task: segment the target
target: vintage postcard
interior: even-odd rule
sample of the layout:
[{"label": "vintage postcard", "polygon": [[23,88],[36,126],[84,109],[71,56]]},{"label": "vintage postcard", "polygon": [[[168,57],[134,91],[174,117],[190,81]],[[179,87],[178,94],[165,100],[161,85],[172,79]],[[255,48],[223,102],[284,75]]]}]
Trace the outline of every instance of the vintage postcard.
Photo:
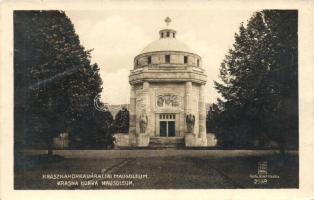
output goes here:
[{"label": "vintage postcard", "polygon": [[84,198],[185,199],[314,199],[313,164],[313,112],[313,62],[314,6],[312,1],[271,2],[223,1],[4,1],[1,6],[1,153],[1,199],[53,199]]}]

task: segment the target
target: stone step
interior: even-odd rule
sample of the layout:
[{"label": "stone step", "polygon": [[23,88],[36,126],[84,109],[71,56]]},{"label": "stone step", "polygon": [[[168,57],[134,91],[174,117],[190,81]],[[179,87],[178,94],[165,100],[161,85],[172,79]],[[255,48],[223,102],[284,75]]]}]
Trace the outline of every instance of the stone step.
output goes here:
[{"label": "stone step", "polygon": [[165,148],[163,147],[172,148],[184,147],[184,137],[151,137],[150,140],[149,147],[160,147]]}]

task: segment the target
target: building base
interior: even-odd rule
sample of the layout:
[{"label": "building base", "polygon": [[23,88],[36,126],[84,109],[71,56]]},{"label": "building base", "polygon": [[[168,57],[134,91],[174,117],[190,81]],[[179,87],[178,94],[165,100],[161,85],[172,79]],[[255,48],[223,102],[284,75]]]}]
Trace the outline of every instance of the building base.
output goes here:
[{"label": "building base", "polygon": [[214,133],[208,133],[206,134],[207,140],[207,145],[208,147],[212,147],[216,146],[218,141]]},{"label": "building base", "polygon": [[185,146],[188,147],[206,147],[207,145],[207,138],[199,138],[196,134],[192,133],[187,133],[185,137]]},{"label": "building base", "polygon": [[212,147],[216,146],[217,142],[217,140],[215,136],[215,134],[211,133],[207,134],[205,138],[200,138],[196,135],[198,134],[191,133],[187,133],[185,137],[152,137],[147,134],[137,134],[115,133],[114,135],[115,141],[115,145],[117,148],[122,147],[120,148],[129,147],[151,147],[149,146],[156,147],[164,148],[172,147],[174,148],[178,147],[182,148],[181,145],[187,147]]},{"label": "building base", "polygon": [[130,139],[129,134],[125,133],[115,133],[114,136],[115,140],[114,141],[115,146],[118,147],[129,147],[130,145]]}]

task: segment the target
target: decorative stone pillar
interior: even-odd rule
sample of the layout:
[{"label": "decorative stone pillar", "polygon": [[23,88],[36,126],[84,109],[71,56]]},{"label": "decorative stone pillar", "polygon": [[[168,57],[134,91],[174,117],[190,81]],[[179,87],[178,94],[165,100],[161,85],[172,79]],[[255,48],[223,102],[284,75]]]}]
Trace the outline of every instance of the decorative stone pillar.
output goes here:
[{"label": "decorative stone pillar", "polygon": [[150,111],[150,104],[149,93],[149,89],[150,85],[149,82],[145,81],[144,83],[143,81],[143,91],[142,96],[143,94],[143,102],[144,106],[143,108],[147,115],[149,113],[146,113]]},{"label": "decorative stone pillar", "polygon": [[[141,133],[141,131],[140,130],[136,130],[136,146],[140,147],[144,147],[149,145],[149,141],[150,137],[149,135],[151,128],[149,125],[150,121],[151,121],[150,112],[150,103],[149,86],[149,82],[145,81],[143,82],[142,97],[142,107],[140,111],[138,107],[137,110],[139,110],[138,116],[136,116],[137,120],[136,119],[136,123],[140,123],[140,118],[143,114],[143,116],[147,116],[146,128],[145,133]],[[140,129],[140,125],[136,126]]]},{"label": "decorative stone pillar", "polygon": [[185,85],[185,104],[184,115],[185,139],[185,146],[189,147],[191,146],[195,146],[196,143],[195,138],[195,134],[193,133],[189,133],[187,126],[186,118],[189,114],[193,114],[191,113],[192,111],[192,83],[191,81],[187,81]]},{"label": "decorative stone pillar", "polygon": [[149,82],[145,81],[143,84],[143,92],[145,108],[145,111],[148,118],[148,123],[146,124],[148,124],[147,128],[146,133],[150,133],[151,129],[151,125],[150,127],[152,116],[151,118],[151,114],[150,101]]},{"label": "decorative stone pillar", "polygon": [[129,112],[129,142],[131,146],[135,146],[136,144],[136,95],[135,86],[133,85],[131,85],[130,101]]},{"label": "decorative stone pillar", "polygon": [[129,125],[130,133],[135,133],[136,121],[136,99],[135,88],[132,84],[131,89],[130,98],[129,115]]},{"label": "decorative stone pillar", "polygon": [[199,108],[199,133],[198,137],[202,139],[206,146],[207,143],[206,138],[206,113],[205,96],[205,85],[203,84],[200,85],[200,89]]},{"label": "decorative stone pillar", "polygon": [[[191,81],[187,81],[185,87],[185,113],[184,120],[188,114],[194,114],[190,112],[192,112],[192,83]],[[185,129],[187,133],[187,126],[185,121]]]},{"label": "decorative stone pillar", "polygon": [[[201,84],[199,88],[199,96],[198,109],[199,113],[192,113],[193,115],[198,114],[198,125],[197,123],[194,125],[198,126],[198,132],[191,133],[187,133],[185,137],[185,146],[188,147],[194,147],[207,146],[206,127],[206,109],[205,105],[204,88],[204,84]],[[186,115],[193,111],[190,108],[192,102],[191,95],[192,94],[188,95],[189,93],[187,92],[191,92],[190,87],[190,86],[187,82],[186,86],[187,90],[186,89],[187,94],[186,99]]]},{"label": "decorative stone pillar", "polygon": [[[149,82],[145,81],[143,84],[143,102],[144,106],[143,111],[147,117],[149,117],[150,111],[150,105],[149,90]],[[148,131],[147,129],[146,133]]]}]

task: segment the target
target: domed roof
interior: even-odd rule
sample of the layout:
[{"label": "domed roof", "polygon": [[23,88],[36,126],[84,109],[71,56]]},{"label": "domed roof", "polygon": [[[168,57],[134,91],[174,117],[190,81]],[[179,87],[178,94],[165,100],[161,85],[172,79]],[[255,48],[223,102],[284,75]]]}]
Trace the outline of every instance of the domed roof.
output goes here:
[{"label": "domed roof", "polygon": [[190,48],[187,45],[180,41],[175,38],[169,37],[167,38],[161,38],[158,40],[154,41],[146,46],[141,52],[141,54],[146,53],[160,51],[176,51],[187,52],[191,52]]},{"label": "domed roof", "polygon": [[187,52],[191,52],[190,48],[187,45],[180,41],[176,39],[176,31],[173,29],[169,28],[169,23],[172,21],[168,16],[165,20],[167,27],[159,31],[159,36],[160,36],[158,40],[152,42],[145,47],[141,52],[141,54],[152,52],[163,51],[174,51]]}]

